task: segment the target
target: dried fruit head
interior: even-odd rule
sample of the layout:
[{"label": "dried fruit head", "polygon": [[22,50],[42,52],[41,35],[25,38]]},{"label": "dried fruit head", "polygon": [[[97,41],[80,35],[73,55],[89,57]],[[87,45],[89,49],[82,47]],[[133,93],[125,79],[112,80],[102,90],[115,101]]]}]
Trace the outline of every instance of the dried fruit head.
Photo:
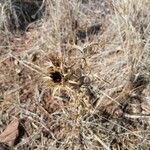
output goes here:
[{"label": "dried fruit head", "polygon": [[54,71],[56,72],[52,72],[50,76],[51,77],[53,82],[56,83],[60,83],[62,80],[62,74],[58,71]]}]

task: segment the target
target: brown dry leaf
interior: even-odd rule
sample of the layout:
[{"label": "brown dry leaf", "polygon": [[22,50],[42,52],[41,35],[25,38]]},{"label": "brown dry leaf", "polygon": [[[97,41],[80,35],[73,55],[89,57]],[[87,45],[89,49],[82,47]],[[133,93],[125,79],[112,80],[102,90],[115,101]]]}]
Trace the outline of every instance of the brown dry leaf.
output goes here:
[{"label": "brown dry leaf", "polygon": [[14,144],[17,137],[19,133],[18,128],[19,124],[19,120],[18,119],[14,119],[6,128],[0,135],[0,142],[2,143],[6,143],[8,146],[12,147]]}]

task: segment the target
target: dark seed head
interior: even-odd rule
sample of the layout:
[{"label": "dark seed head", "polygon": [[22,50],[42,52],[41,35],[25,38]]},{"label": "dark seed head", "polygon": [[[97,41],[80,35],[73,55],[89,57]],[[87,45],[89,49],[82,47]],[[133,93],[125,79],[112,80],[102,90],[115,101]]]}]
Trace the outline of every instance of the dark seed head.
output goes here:
[{"label": "dark seed head", "polygon": [[50,77],[51,77],[54,83],[58,83],[62,81],[62,74],[60,72],[56,71],[56,72],[51,73]]}]

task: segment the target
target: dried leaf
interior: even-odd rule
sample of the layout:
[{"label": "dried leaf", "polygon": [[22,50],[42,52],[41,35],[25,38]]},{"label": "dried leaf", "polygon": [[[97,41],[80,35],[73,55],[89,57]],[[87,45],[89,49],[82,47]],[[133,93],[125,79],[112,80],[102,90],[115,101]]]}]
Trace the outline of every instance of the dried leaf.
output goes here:
[{"label": "dried leaf", "polygon": [[11,147],[13,146],[17,137],[19,133],[18,129],[19,123],[18,119],[14,119],[6,128],[0,135],[0,141],[1,143],[5,143]]}]

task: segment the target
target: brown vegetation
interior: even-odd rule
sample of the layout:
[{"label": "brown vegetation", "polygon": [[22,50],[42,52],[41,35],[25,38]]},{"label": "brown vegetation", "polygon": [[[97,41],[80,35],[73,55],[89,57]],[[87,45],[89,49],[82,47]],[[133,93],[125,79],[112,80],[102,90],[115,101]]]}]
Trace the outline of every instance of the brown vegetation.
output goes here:
[{"label": "brown vegetation", "polygon": [[[77,0],[49,0],[37,1],[18,0],[12,1],[8,0],[6,1],[0,1],[0,103],[0,149],[11,149],[15,148],[19,150],[25,149],[32,149],[49,150],[57,149],[62,150],[66,149],[81,150],[101,150],[105,149],[110,150],[148,150],[150,146],[150,57],[149,34],[150,30],[149,21],[150,16],[148,0],[106,0]],[[17,122],[11,123],[12,119]]]}]

